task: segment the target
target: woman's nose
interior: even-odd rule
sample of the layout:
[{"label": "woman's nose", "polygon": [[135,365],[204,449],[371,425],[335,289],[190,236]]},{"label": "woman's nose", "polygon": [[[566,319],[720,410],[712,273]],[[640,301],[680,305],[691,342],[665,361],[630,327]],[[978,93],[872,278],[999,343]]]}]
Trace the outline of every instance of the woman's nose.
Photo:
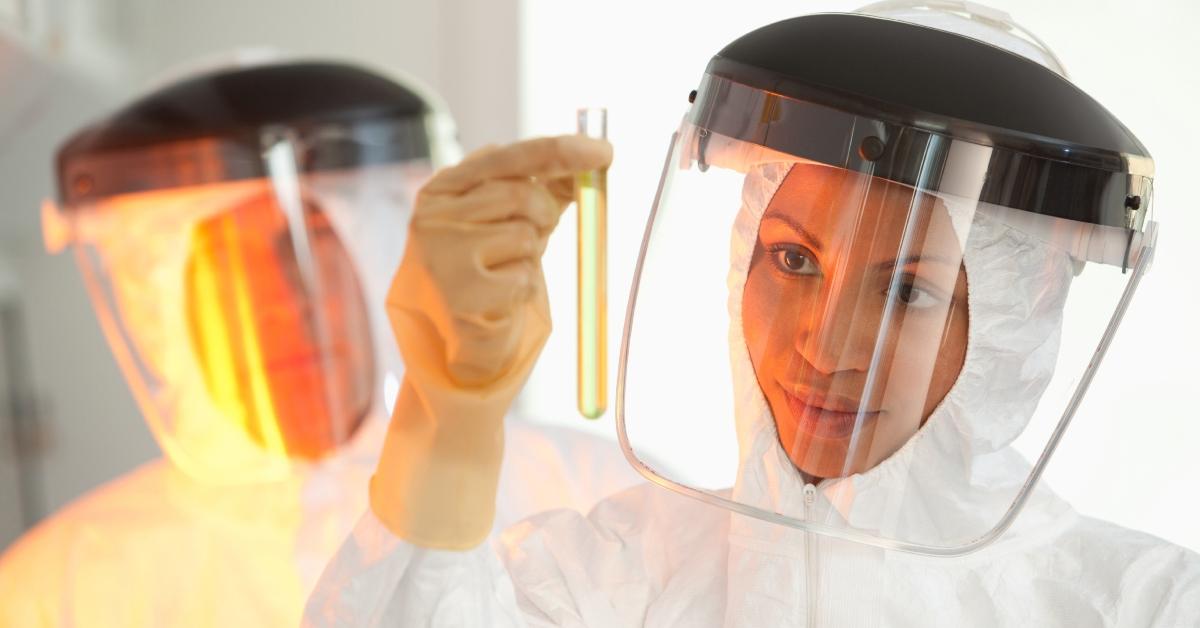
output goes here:
[{"label": "woman's nose", "polygon": [[879,331],[879,317],[871,313],[864,300],[865,292],[861,280],[835,279],[827,280],[820,291],[812,295],[812,303],[801,311],[795,323],[794,348],[806,362],[823,374],[854,370],[867,371]]}]

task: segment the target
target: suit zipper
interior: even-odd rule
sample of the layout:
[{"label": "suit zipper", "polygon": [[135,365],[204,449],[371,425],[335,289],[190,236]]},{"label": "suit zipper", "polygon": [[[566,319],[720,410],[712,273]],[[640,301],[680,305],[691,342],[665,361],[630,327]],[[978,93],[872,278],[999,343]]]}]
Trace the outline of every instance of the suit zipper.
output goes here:
[{"label": "suit zipper", "polygon": [[[807,574],[806,582],[807,602],[807,618],[806,627],[811,628],[816,628],[817,616],[818,584],[818,539],[816,533],[806,530],[805,535],[806,566]],[[816,500],[817,492],[816,486],[810,483],[805,485],[803,489],[804,509],[805,521],[811,521],[813,515],[812,510]]]}]

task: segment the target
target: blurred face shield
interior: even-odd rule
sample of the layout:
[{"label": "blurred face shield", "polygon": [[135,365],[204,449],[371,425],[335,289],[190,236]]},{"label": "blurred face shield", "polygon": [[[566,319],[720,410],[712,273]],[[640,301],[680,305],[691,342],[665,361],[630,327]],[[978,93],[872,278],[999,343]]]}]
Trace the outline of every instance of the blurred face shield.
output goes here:
[{"label": "blurred face shield", "polygon": [[[1029,73],[1058,91],[1088,98],[1041,66],[971,40],[898,22],[843,15],[799,18],[752,32],[714,58],[671,145],[643,243],[626,321],[617,400],[621,443],[644,475],[664,486],[759,520],[894,549],[936,555],[964,554],[995,539],[1032,495],[1037,478],[1073,413],[1097,363],[1152,256],[1155,226],[1149,218],[1152,164],[1135,138],[1117,149],[1043,139],[1040,146],[1026,133],[912,110],[911,103],[847,96],[849,89],[805,83],[813,65],[791,60],[772,65],[764,50],[805,58],[782,43],[818,36],[832,58],[883,54],[882,41],[902,56],[905,47],[944,46],[947,55],[960,48],[1020,80]],[[920,97],[937,75],[922,70],[891,98]],[[1027,462],[1013,447],[1018,443],[1042,456]],[[996,122],[989,105],[979,119]]]},{"label": "blurred face shield", "polygon": [[[425,115],[355,116],[350,102],[326,102],[302,124],[268,124],[252,119],[213,135],[214,117],[193,112],[180,133],[161,129],[151,137],[139,137],[135,120],[177,105],[178,85],[135,104],[112,119],[77,135],[60,153],[61,210],[46,207],[47,242],[73,248],[106,336],[155,436],[171,460],[192,477],[211,482],[252,481],[284,477],[294,464],[319,460],[345,444],[371,412],[382,412],[381,374],[388,366],[375,336],[387,326],[381,309],[386,288],[381,264],[393,269],[402,252],[407,220],[415,192],[432,171]],[[379,78],[345,66],[284,66],[234,71],[259,73],[261,94],[308,78],[350,83],[341,93],[353,96],[354,85]],[[256,91],[231,88],[227,73],[184,82],[182,91],[250,98]],[[357,97],[387,102],[381,95],[359,87]]]}]

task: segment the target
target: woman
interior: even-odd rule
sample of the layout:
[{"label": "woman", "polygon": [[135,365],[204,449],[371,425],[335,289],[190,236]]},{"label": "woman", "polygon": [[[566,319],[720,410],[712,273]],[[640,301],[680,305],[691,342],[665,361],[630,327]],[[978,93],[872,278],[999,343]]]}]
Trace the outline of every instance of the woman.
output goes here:
[{"label": "woman", "polygon": [[[481,546],[491,515],[500,418],[535,359],[548,328],[539,254],[569,196],[570,174],[608,165],[608,146],[580,138],[551,138],[483,151],[435,177],[420,195],[407,250],[388,300],[393,325],[410,367],[372,490],[372,508],[323,577],[306,615],[313,624],[600,626],[974,626],[1187,625],[1200,616],[1200,564],[1194,554],[1145,535],[1080,516],[1037,482],[1046,458],[1031,466],[1011,446],[1023,432],[1040,436],[1049,455],[1075,407],[1048,394],[1065,379],[1091,377],[1090,354],[1076,362],[1074,294],[1095,294],[1114,316],[1090,338],[1103,348],[1153,252],[1154,224],[1146,220],[1152,170],[1144,147],[1107,112],[1052,71],[966,37],[865,16],[821,15],[772,24],[738,39],[713,59],[673,146],[642,250],[627,328],[619,411],[626,455],[654,482],[602,501],[587,517],[568,511],[545,512],[511,528],[498,539],[498,555]],[[709,298],[711,237],[732,224],[727,343],[737,447],[731,489],[720,490],[721,451],[704,449],[704,430],[729,423],[707,370],[715,363],[700,316]],[[659,470],[640,462],[650,424],[680,436],[678,450],[696,449],[719,472]]]}]

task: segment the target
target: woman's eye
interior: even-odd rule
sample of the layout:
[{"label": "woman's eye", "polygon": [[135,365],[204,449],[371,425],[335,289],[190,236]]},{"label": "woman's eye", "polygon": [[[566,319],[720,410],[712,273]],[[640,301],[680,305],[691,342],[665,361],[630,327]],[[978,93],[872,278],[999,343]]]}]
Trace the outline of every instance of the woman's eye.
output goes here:
[{"label": "woman's eye", "polygon": [[811,257],[810,257],[800,250],[792,248],[779,248],[772,253],[776,264],[783,272],[796,275],[815,275],[819,272]]},{"label": "woman's eye", "polygon": [[894,294],[896,299],[909,308],[922,309],[928,308],[936,305],[939,301],[933,294],[928,291],[920,289],[910,282],[902,282],[896,286]]}]

